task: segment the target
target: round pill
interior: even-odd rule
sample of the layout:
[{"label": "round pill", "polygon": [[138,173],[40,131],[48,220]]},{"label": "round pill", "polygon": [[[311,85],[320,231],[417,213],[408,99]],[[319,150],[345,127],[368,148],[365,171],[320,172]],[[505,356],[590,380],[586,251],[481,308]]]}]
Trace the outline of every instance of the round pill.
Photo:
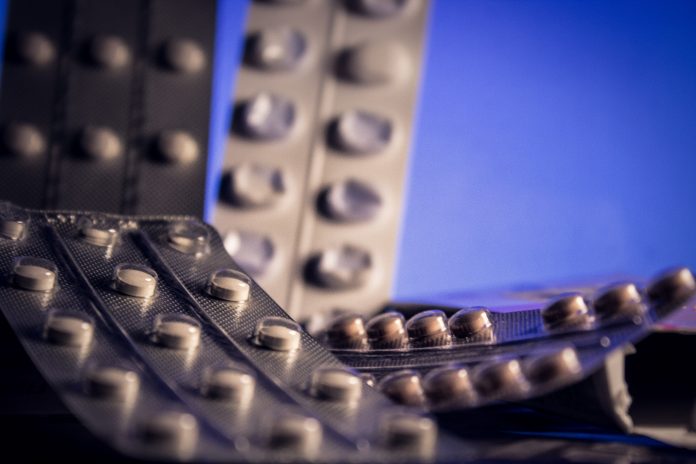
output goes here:
[{"label": "round pill", "polygon": [[437,425],[432,419],[415,413],[402,412],[394,413],[391,412],[384,415],[379,422],[379,441],[383,447],[391,450],[406,451],[419,455],[428,454],[433,451],[437,441]]},{"label": "round pill", "polygon": [[153,336],[155,341],[159,344],[165,347],[180,350],[191,350],[195,348],[199,345],[201,336],[201,326],[197,321],[190,317],[180,314],[165,314],[163,315],[158,315],[155,321],[153,329]]},{"label": "round pill", "polygon": [[198,425],[197,421],[193,415],[176,411],[169,411],[162,413],[157,413],[147,416],[139,425],[140,438],[146,443],[156,446],[161,446],[164,452],[180,455],[186,455],[192,451],[196,444],[198,439]]},{"label": "round pill", "polygon": [[45,339],[50,342],[59,345],[73,347],[82,347],[87,346],[91,343],[94,332],[94,321],[87,315],[78,311],[60,310],[50,310],[45,324],[43,334]]},{"label": "round pill", "polygon": [[364,111],[356,110],[351,110],[340,115],[332,124],[330,130],[330,140],[333,147],[346,153],[365,155],[378,153],[384,150],[391,141],[393,129],[390,121],[384,117]]},{"label": "round pill", "polygon": [[316,453],[322,441],[322,427],[317,419],[299,414],[287,414],[275,418],[270,424],[270,429],[268,439],[268,447],[275,450],[290,450],[305,456],[312,455]]},{"label": "round pill", "polygon": [[90,61],[95,65],[102,68],[111,69],[117,69],[122,68],[128,64],[130,59],[130,53],[128,47],[122,38],[115,36],[101,35],[93,38],[89,43],[88,50]]},{"label": "round pill", "polygon": [[295,122],[296,116],[295,105],[289,100],[278,95],[267,93],[260,93],[241,104],[235,115],[235,127],[244,135],[251,138],[268,141],[286,138]]},{"label": "round pill", "polygon": [[651,301],[661,304],[677,304],[682,302],[691,297],[696,291],[696,282],[693,275],[689,269],[685,267],[681,267],[668,270],[662,273],[652,280],[648,287],[647,293]]},{"label": "round pill", "polygon": [[222,198],[229,203],[241,208],[256,208],[267,207],[277,202],[287,190],[286,183],[282,171],[278,169],[253,163],[244,163],[229,170],[223,177],[221,188]]},{"label": "round pill", "polygon": [[446,314],[439,310],[428,310],[419,313],[410,318],[406,325],[406,329],[411,342],[419,346],[438,346],[447,344],[451,341],[451,337],[448,326]]},{"label": "round pill", "polygon": [[87,372],[85,380],[87,392],[94,397],[110,400],[124,402],[129,402],[133,400],[139,391],[140,385],[140,378],[137,372],[131,369],[118,366],[105,365],[94,367]]},{"label": "round pill", "polygon": [[245,274],[233,269],[223,269],[215,272],[210,278],[208,286],[209,293],[216,298],[234,302],[244,302],[248,300],[250,296],[251,286],[251,281]]},{"label": "round pill", "polygon": [[375,349],[392,349],[403,348],[408,342],[404,316],[395,312],[389,312],[374,317],[366,324],[366,329],[370,346]]},{"label": "round pill", "polygon": [[393,42],[371,42],[356,46],[344,52],[339,59],[340,74],[344,78],[358,84],[367,85],[378,85],[396,82],[401,79],[410,76],[410,65],[407,52],[400,44]]},{"label": "round pill", "polygon": [[4,127],[3,134],[3,143],[6,149],[13,155],[24,158],[31,158],[39,155],[45,152],[46,145],[43,137],[39,130],[31,124],[17,122],[15,123],[10,123]]},{"label": "round pill", "polygon": [[410,370],[403,370],[388,375],[381,379],[379,383],[379,389],[392,400],[400,404],[410,406],[424,406],[426,403],[426,398],[420,376],[414,371]]},{"label": "round pill", "polygon": [[237,264],[246,272],[254,277],[260,277],[266,274],[271,267],[275,254],[275,247],[270,238],[264,235],[247,231],[230,231],[225,235],[224,242],[224,246],[226,250],[234,259]]},{"label": "round pill", "polygon": [[489,309],[482,307],[474,307],[470,308],[464,308],[456,312],[449,320],[449,327],[453,335],[458,338],[469,338],[486,330],[491,329],[493,325],[491,319]]},{"label": "round pill", "polygon": [[435,405],[454,405],[467,407],[475,404],[477,399],[477,394],[472,384],[468,370],[464,367],[452,366],[448,366],[431,370],[423,379],[423,384],[424,390],[429,401]]},{"label": "round pill", "polygon": [[27,230],[30,217],[28,213],[8,202],[0,202],[0,237],[3,238],[13,240],[19,240],[23,238]]},{"label": "round pill", "polygon": [[382,206],[382,200],[378,192],[371,186],[361,181],[353,179],[338,182],[327,187],[320,195],[320,209],[324,215],[337,221],[346,222],[357,222],[371,220],[376,216]]},{"label": "round pill", "polygon": [[53,262],[41,258],[25,257],[20,257],[14,261],[12,280],[15,286],[27,290],[39,292],[48,292],[52,290],[56,284],[57,268]]},{"label": "round pill", "polygon": [[143,298],[148,298],[155,294],[157,280],[157,275],[155,271],[145,266],[134,264],[122,264],[115,267],[114,278],[114,289],[123,294],[134,297]]},{"label": "round pill", "polygon": [[608,318],[616,316],[625,316],[630,317],[642,314],[645,310],[642,300],[642,296],[636,285],[632,283],[618,283],[605,288],[599,291],[598,295],[593,304],[594,309],[596,314],[603,318]]},{"label": "round pill", "polygon": [[312,374],[310,389],[311,394],[318,398],[340,402],[354,402],[361,398],[363,382],[360,376],[351,370],[331,367],[332,368],[320,368]]},{"label": "round pill", "polygon": [[172,70],[181,73],[193,74],[202,70],[206,64],[206,57],[205,53],[198,43],[190,39],[182,38],[174,38],[167,41],[164,45],[162,51],[162,56],[165,64]]},{"label": "round pill", "polygon": [[368,251],[353,245],[343,245],[323,250],[308,261],[306,276],[310,282],[321,287],[337,290],[343,290],[357,288],[364,284],[367,280],[373,267],[372,258]]},{"label": "round pill", "polygon": [[278,27],[280,28],[262,30],[252,35],[249,39],[246,51],[246,58],[249,63],[260,68],[272,71],[289,70],[295,68],[300,61],[306,50],[307,45],[305,39],[301,33],[294,29],[286,27]]},{"label": "round pill", "polygon": [[529,386],[521,368],[519,361],[515,359],[496,361],[481,366],[477,369],[474,378],[475,385],[479,393],[484,396],[490,398],[499,398],[514,399],[522,396],[529,390]]},{"label": "round pill", "polygon": [[157,135],[156,144],[156,150],[159,157],[162,161],[173,164],[180,164],[182,165],[189,164],[197,160],[199,155],[199,146],[195,139],[188,132],[181,130],[164,130]]},{"label": "round pill", "polygon": [[527,367],[526,371],[528,379],[536,384],[545,384],[560,381],[574,379],[581,373],[581,365],[576,350],[571,347],[565,347],[555,352],[533,356],[526,361]]},{"label": "round pill", "polygon": [[118,223],[105,217],[96,216],[94,217],[82,217],[78,223],[81,238],[86,242],[92,245],[104,247],[108,247],[114,245],[118,238]]},{"label": "round pill", "polygon": [[44,66],[50,64],[55,59],[55,49],[48,37],[40,33],[31,31],[33,32],[24,32],[17,35],[15,39],[14,50],[17,57],[21,62],[34,66]]},{"label": "round pill", "polygon": [[328,344],[334,348],[361,349],[367,347],[368,341],[367,333],[364,320],[362,316],[353,314],[344,314],[336,318],[331,322],[326,331],[326,336]]},{"label": "round pill", "polygon": [[278,317],[267,317],[259,322],[256,326],[254,334],[254,340],[260,346],[276,351],[293,351],[299,348],[301,340],[301,329],[299,325],[291,320]]},{"label": "round pill", "polygon": [[589,321],[589,310],[583,296],[577,293],[571,293],[562,295],[554,299],[546,306],[541,311],[541,315],[545,325],[549,329],[553,329],[562,326],[573,326],[585,324]]},{"label": "round pill", "polygon": [[208,230],[203,224],[196,221],[179,221],[172,224],[169,228],[167,234],[167,240],[169,245],[173,248],[183,253],[197,255],[206,252],[210,239],[210,235]]},{"label": "round pill", "polygon": [[214,399],[227,401],[242,406],[248,405],[253,396],[256,383],[255,377],[249,372],[243,368],[232,366],[225,366],[221,367],[207,369],[204,375],[202,390],[206,396]]},{"label": "round pill", "polygon": [[106,127],[88,126],[81,131],[80,138],[80,148],[85,157],[97,160],[110,160],[119,157],[122,152],[122,145],[119,137],[114,131]]},{"label": "round pill", "polygon": [[366,16],[377,19],[384,19],[392,17],[400,13],[404,8],[408,0],[351,0],[348,5],[355,11]]}]

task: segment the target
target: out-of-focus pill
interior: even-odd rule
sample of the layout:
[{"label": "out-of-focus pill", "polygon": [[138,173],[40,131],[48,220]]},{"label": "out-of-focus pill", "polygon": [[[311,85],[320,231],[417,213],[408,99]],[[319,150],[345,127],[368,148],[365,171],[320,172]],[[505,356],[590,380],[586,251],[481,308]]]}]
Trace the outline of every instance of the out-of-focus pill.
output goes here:
[{"label": "out-of-focus pill", "polygon": [[236,404],[243,407],[248,405],[254,394],[256,380],[253,374],[242,366],[220,366],[206,369],[203,377],[202,388],[203,394],[208,397]]},{"label": "out-of-focus pill", "polygon": [[14,260],[12,279],[13,284],[17,287],[27,290],[39,292],[48,292],[52,290],[56,284],[57,272],[57,268],[53,262],[41,258],[27,257],[21,257]]},{"label": "out-of-focus pill", "polygon": [[80,312],[60,309],[54,309],[48,312],[43,334],[45,339],[50,342],[58,345],[74,347],[84,347],[89,345],[93,339],[94,331],[94,321],[86,314]]},{"label": "out-of-focus pill", "polygon": [[114,131],[107,127],[91,126],[87,126],[82,131],[79,139],[80,149],[85,157],[96,160],[110,160],[119,157],[122,152],[122,145],[119,137]]},{"label": "out-of-focus pill", "polygon": [[28,213],[25,211],[8,202],[0,202],[0,238],[3,238],[11,240],[21,240],[26,234],[30,218]]},{"label": "out-of-focus pill", "polygon": [[361,349],[367,347],[368,338],[364,320],[362,316],[354,314],[343,314],[334,319],[330,324],[326,331],[326,336],[328,344],[334,348]]},{"label": "out-of-focus pill", "polygon": [[172,224],[169,228],[167,234],[167,241],[171,247],[183,253],[197,255],[204,253],[207,249],[210,239],[210,235],[208,229],[202,224],[196,221],[179,221]]},{"label": "out-of-focus pill", "polygon": [[31,124],[19,122],[13,122],[6,125],[3,129],[3,146],[13,155],[22,158],[33,158],[45,152],[46,144],[43,136],[37,127]]},{"label": "out-of-focus pill", "polygon": [[668,270],[660,274],[652,280],[648,287],[647,293],[651,301],[660,304],[677,304],[682,302],[691,297],[696,291],[696,282],[693,275],[689,269],[685,267],[681,267]]},{"label": "out-of-focus pill", "polygon": [[594,309],[596,314],[602,318],[609,318],[617,316],[622,317],[630,317],[640,315],[645,312],[645,307],[642,300],[642,296],[636,285],[632,283],[618,283],[605,288],[599,291],[598,295],[593,304]]},{"label": "out-of-focus pill", "polygon": [[432,370],[424,377],[423,382],[424,390],[429,401],[434,405],[454,405],[466,407],[474,405],[477,400],[477,394],[472,384],[468,370],[466,368],[458,366],[447,366]]},{"label": "out-of-focus pill", "polygon": [[305,53],[307,46],[304,36],[297,30],[287,27],[278,27],[273,29],[265,29],[257,32],[250,37],[247,43],[245,54],[246,61],[252,65],[266,70],[273,71],[289,70],[296,67]]},{"label": "out-of-focus pill", "polygon": [[400,44],[392,42],[368,42],[344,51],[339,60],[339,72],[343,78],[358,84],[367,85],[376,85],[394,83],[411,75],[408,53]]},{"label": "out-of-focus pill", "polygon": [[209,280],[208,287],[208,292],[214,297],[225,300],[235,302],[244,302],[249,299],[251,290],[251,281],[248,276],[232,268],[219,270],[212,274]]},{"label": "out-of-focus pill", "polygon": [[138,393],[140,386],[140,377],[136,371],[132,369],[119,366],[107,365],[96,365],[89,369],[85,376],[85,387],[88,393],[94,397],[121,402],[131,402]]},{"label": "out-of-focus pill", "polygon": [[234,259],[237,264],[247,273],[256,278],[264,276],[271,269],[275,255],[275,247],[271,239],[265,235],[248,231],[243,231],[233,230],[225,234],[224,242],[224,246],[226,250]]},{"label": "out-of-focus pill", "polygon": [[119,265],[115,268],[113,280],[113,286],[115,290],[125,295],[141,298],[148,298],[155,294],[157,279],[157,275],[155,271],[145,266],[127,263]]},{"label": "out-of-focus pill", "polygon": [[223,177],[221,188],[221,197],[229,203],[242,208],[254,208],[267,207],[276,203],[287,190],[285,178],[282,171],[276,168],[253,163],[244,163],[229,170]]},{"label": "out-of-focus pill", "polygon": [[269,424],[268,441],[268,448],[280,451],[292,451],[307,457],[314,455],[318,450],[321,444],[322,438],[322,427],[317,419],[300,414],[288,414],[286,413],[274,418]]},{"label": "out-of-focus pill", "polygon": [[185,315],[176,313],[168,314],[158,315],[155,320],[152,333],[155,341],[162,346],[169,348],[180,350],[191,350],[195,348],[199,345],[201,336],[201,328],[200,323],[194,319]]},{"label": "out-of-focus pill", "polygon": [[342,245],[322,250],[308,261],[306,276],[310,282],[321,287],[337,290],[345,290],[360,287],[366,282],[373,268],[372,258],[368,250],[352,245]]},{"label": "out-of-focus pill", "polygon": [[407,452],[422,456],[433,452],[437,441],[437,434],[438,430],[435,421],[428,417],[419,414],[406,412],[388,412],[380,419],[379,426],[379,441],[381,446],[390,450]]},{"label": "out-of-focus pill", "polygon": [[529,389],[529,385],[524,375],[519,361],[515,359],[509,359],[507,360],[495,361],[479,366],[476,370],[474,377],[474,383],[479,393],[488,398],[496,398],[515,399],[523,396]]},{"label": "out-of-focus pill", "polygon": [[179,457],[186,457],[191,453],[197,444],[199,431],[197,419],[191,414],[175,411],[169,411],[161,413],[155,413],[144,418],[139,425],[139,436],[146,443],[157,447],[162,451],[168,454],[172,454]]},{"label": "out-of-focus pill", "polygon": [[449,327],[453,335],[458,338],[468,338],[487,330],[491,329],[493,325],[491,320],[490,311],[484,307],[473,307],[469,308],[464,308],[456,312],[449,320]]},{"label": "out-of-focus pill", "polygon": [[287,137],[295,122],[296,112],[294,103],[282,96],[269,93],[259,93],[241,104],[236,110],[234,121],[235,127],[241,134],[254,139],[269,141],[282,139]]},{"label": "out-of-focus pill", "polygon": [[104,247],[108,247],[113,245],[117,242],[119,234],[119,226],[117,221],[112,220],[105,216],[96,215],[92,216],[84,216],[78,221],[78,225],[80,236],[84,241],[92,245]]},{"label": "out-of-focus pill", "polygon": [[340,402],[355,402],[361,397],[362,393],[363,381],[360,376],[351,370],[339,368],[330,367],[328,368],[321,368],[317,370],[312,374],[310,388],[310,393],[317,398]]},{"label": "out-of-focus pill", "polygon": [[366,324],[366,329],[370,346],[375,349],[396,349],[405,347],[407,343],[408,339],[403,315],[395,312],[389,312],[374,317]]},{"label": "out-of-focus pill", "polygon": [[92,38],[88,46],[89,59],[96,66],[107,69],[117,69],[125,67],[130,62],[130,53],[127,45],[121,37],[109,35],[100,35]]},{"label": "out-of-focus pill", "polygon": [[350,154],[363,155],[375,154],[385,150],[392,138],[393,128],[390,120],[386,118],[370,112],[358,110],[350,110],[340,115],[330,126],[329,138],[333,147]]},{"label": "out-of-focus pill", "polygon": [[190,39],[184,38],[174,38],[167,41],[162,48],[161,55],[165,65],[174,71],[181,73],[192,74],[201,71],[206,65],[206,57],[205,53],[198,43]]},{"label": "out-of-focus pill", "polygon": [[451,339],[446,315],[441,310],[429,310],[420,312],[409,319],[406,325],[406,329],[410,340],[413,345],[422,347],[427,346],[441,346],[450,343]]},{"label": "out-of-focus pill", "polygon": [[284,352],[297,350],[301,342],[301,329],[299,325],[293,321],[278,317],[267,317],[260,321],[256,326],[253,339],[257,345],[276,351],[282,351]]},{"label": "out-of-focus pill", "polygon": [[530,357],[526,362],[526,367],[527,376],[532,383],[539,384],[547,384],[575,379],[581,372],[582,368],[575,349],[571,347],[565,347],[555,352],[543,354]]},{"label": "out-of-focus pill", "polygon": [[53,62],[55,57],[55,47],[49,38],[43,34],[38,32],[31,31],[17,34],[14,38],[13,42],[15,55],[19,61],[29,65],[38,67],[47,65]]},{"label": "out-of-focus pill", "polygon": [[582,295],[576,293],[561,295],[554,299],[540,311],[545,326],[549,329],[554,329],[560,327],[584,325],[589,322],[589,309]]},{"label": "out-of-focus pill", "polygon": [[174,164],[184,165],[192,163],[198,159],[199,155],[199,147],[194,137],[189,133],[183,130],[168,129],[160,132],[157,137],[156,142],[156,153],[159,160],[169,163]]},{"label": "out-of-focus pill", "polygon": [[415,371],[409,370],[403,370],[388,375],[381,379],[379,383],[379,389],[391,399],[400,404],[408,406],[424,406],[426,403],[426,398],[420,376]]},{"label": "out-of-focus pill", "polygon": [[332,184],[325,189],[320,193],[319,209],[324,215],[334,220],[342,222],[357,222],[371,220],[377,215],[382,205],[382,200],[378,192],[370,185],[355,179],[349,179]]}]

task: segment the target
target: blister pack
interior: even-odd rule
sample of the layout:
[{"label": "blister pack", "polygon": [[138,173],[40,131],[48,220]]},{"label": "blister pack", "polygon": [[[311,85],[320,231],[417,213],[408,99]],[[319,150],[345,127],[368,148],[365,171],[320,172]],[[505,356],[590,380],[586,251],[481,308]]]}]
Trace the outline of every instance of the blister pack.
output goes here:
[{"label": "blister pack", "polygon": [[203,215],[212,76],[212,55],[215,37],[216,2],[212,0],[109,0],[94,2],[87,0],[14,0],[9,2],[6,48],[0,93],[0,197],[28,207],[64,208],[147,214],[162,213]]},{"label": "blister pack", "polygon": [[394,306],[412,314],[408,321],[400,311],[387,311],[368,320],[358,314],[343,314],[330,323],[319,337],[345,363],[379,378],[378,386],[395,401],[438,410],[467,409],[502,400],[520,400],[538,396],[577,382],[602,366],[609,356],[646,336],[657,323],[689,300],[696,291],[696,281],[687,268],[676,268],[660,274],[645,287],[633,282],[609,284],[590,295],[581,293],[563,293],[542,304],[530,301],[510,307],[478,307],[429,309],[428,305]]},{"label": "blister pack", "polygon": [[303,318],[344,308],[369,314],[388,300],[391,290],[408,158],[411,127],[413,121],[429,2],[424,0],[350,1],[337,0],[320,2],[253,2],[249,15],[247,45],[235,96],[236,112],[228,146],[220,202],[213,222],[223,233],[228,252],[294,317]]},{"label": "blister pack", "polygon": [[309,335],[225,254],[222,241],[213,228],[189,217],[134,217],[86,213],[30,211],[5,203],[0,204],[0,308],[35,364],[72,412],[96,434],[124,454],[144,458],[207,461],[253,461],[391,462],[466,459],[476,456],[475,446],[438,431],[436,422],[422,411],[399,408],[372,386],[370,379],[347,367]]}]

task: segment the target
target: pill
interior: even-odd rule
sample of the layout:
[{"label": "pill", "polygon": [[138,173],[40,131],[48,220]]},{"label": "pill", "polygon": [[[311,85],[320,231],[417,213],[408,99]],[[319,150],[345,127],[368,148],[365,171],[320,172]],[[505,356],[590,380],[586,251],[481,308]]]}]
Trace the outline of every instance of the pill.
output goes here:
[{"label": "pill", "polygon": [[468,338],[492,328],[492,323],[489,310],[483,307],[473,307],[469,308],[464,308],[456,312],[449,320],[449,327],[453,335],[458,338]]},{"label": "pill", "polygon": [[287,137],[295,122],[296,116],[295,104],[284,97],[269,93],[259,93],[241,104],[236,111],[235,118],[235,127],[241,134],[254,139],[269,141],[282,139]]},{"label": "pill", "polygon": [[55,47],[47,36],[38,32],[20,32],[15,39],[15,53],[20,62],[34,66],[44,66],[49,64],[54,61],[55,55]]},{"label": "pill", "polygon": [[119,366],[105,365],[99,365],[87,370],[85,381],[87,393],[95,397],[108,400],[123,402],[131,402],[138,393],[140,386],[140,377],[135,370]]},{"label": "pill", "polygon": [[303,35],[298,31],[294,29],[286,27],[280,27],[273,29],[266,29],[257,32],[250,37],[247,45],[245,55],[247,62],[257,67],[271,71],[289,70],[295,68],[299,63],[307,48],[307,44]]},{"label": "pill", "polygon": [[299,325],[293,321],[278,317],[266,317],[257,324],[254,333],[254,340],[257,345],[276,351],[293,351],[299,348],[301,340],[301,329]]},{"label": "pill", "polygon": [[311,394],[317,398],[340,402],[355,402],[361,397],[362,393],[363,381],[357,373],[347,369],[330,367],[317,369],[312,375],[310,389]]},{"label": "pill", "polygon": [[689,269],[685,267],[681,267],[668,270],[660,274],[652,280],[648,287],[648,295],[651,301],[660,304],[677,304],[682,302],[691,297],[696,291],[696,282],[693,275]]},{"label": "pill", "polygon": [[403,348],[407,343],[408,339],[403,315],[395,312],[389,312],[374,317],[367,322],[366,329],[370,346],[375,349],[394,349]]},{"label": "pill", "polygon": [[616,316],[625,316],[630,317],[642,314],[645,310],[645,306],[643,305],[642,296],[636,285],[632,283],[618,283],[602,289],[598,292],[598,296],[594,301],[593,306],[595,313],[602,318],[608,318]]},{"label": "pill", "polygon": [[364,320],[362,316],[353,314],[345,314],[337,317],[331,322],[326,331],[326,336],[328,344],[334,348],[361,349],[367,347],[368,341],[367,333]]},{"label": "pill", "polygon": [[169,348],[180,350],[191,350],[195,348],[199,345],[201,336],[201,327],[199,323],[192,318],[182,314],[171,314],[158,315],[154,322],[153,333],[153,337],[156,342],[162,346]]},{"label": "pill", "polygon": [[270,271],[275,255],[275,247],[271,239],[264,235],[254,232],[233,230],[225,234],[224,242],[224,246],[226,250],[234,259],[237,264],[249,274],[254,277],[261,277],[265,275]]},{"label": "pill", "polygon": [[160,132],[157,137],[156,142],[156,149],[159,159],[167,163],[185,165],[196,161],[199,155],[199,148],[198,144],[192,135],[185,131],[179,130],[168,129]]},{"label": "pill", "polygon": [[441,310],[428,310],[419,313],[410,318],[406,324],[406,329],[411,343],[417,346],[441,346],[450,343],[451,337],[446,316]]},{"label": "pill", "polygon": [[419,414],[406,412],[390,412],[385,414],[380,418],[378,427],[379,441],[382,447],[391,450],[408,452],[419,455],[429,454],[433,451],[437,441],[437,435],[438,431],[436,422],[428,417]]},{"label": "pill", "polygon": [[251,286],[251,280],[243,273],[233,269],[223,269],[217,271],[211,275],[208,286],[208,290],[211,295],[217,298],[234,302],[244,302],[248,300],[250,296]]},{"label": "pill", "polygon": [[47,292],[53,289],[56,283],[57,269],[54,263],[45,259],[29,257],[20,257],[14,261],[12,280],[15,286],[27,290],[39,292]]},{"label": "pill", "polygon": [[384,150],[391,141],[393,129],[391,123],[388,119],[370,112],[355,110],[349,110],[339,116],[330,126],[330,140],[333,147],[337,149],[351,154],[366,155],[379,153]]},{"label": "pill", "polygon": [[334,220],[344,222],[357,222],[371,220],[376,216],[382,205],[382,200],[378,192],[371,186],[361,181],[353,179],[350,179],[332,184],[322,191],[320,195],[320,211],[326,216]]},{"label": "pill", "polygon": [[308,260],[305,277],[312,283],[321,287],[337,290],[353,289],[365,284],[373,268],[372,258],[368,251],[353,245],[342,245],[322,250]]},{"label": "pill", "polygon": [[174,71],[181,73],[192,74],[200,71],[206,66],[206,57],[205,53],[198,43],[190,39],[184,38],[174,38],[167,41],[164,45],[162,51],[162,57],[165,65]]},{"label": "pill", "polygon": [[106,127],[88,126],[81,131],[79,142],[81,151],[85,157],[96,160],[111,160],[120,156],[122,152],[122,145],[119,136],[112,130]]},{"label": "pill", "polygon": [[130,296],[141,298],[148,298],[154,295],[157,282],[157,275],[155,271],[147,267],[135,264],[122,264],[115,267],[114,278],[114,289],[123,294]]},{"label": "pill", "polygon": [[20,240],[25,236],[29,222],[29,214],[19,208],[8,202],[0,202],[0,237],[3,238],[13,240]]},{"label": "pill", "polygon": [[589,310],[583,296],[577,293],[559,295],[541,310],[541,315],[545,325],[549,329],[553,329],[562,326],[575,326],[584,324],[589,321]]},{"label": "pill", "polygon": [[403,370],[388,375],[381,379],[378,385],[380,390],[391,399],[397,403],[409,406],[424,406],[426,402],[426,398],[420,376],[415,371],[409,370]]},{"label": "pill", "polygon": [[18,122],[10,123],[4,127],[3,134],[3,143],[6,149],[13,155],[23,158],[30,158],[35,157],[45,152],[46,146],[43,135],[34,125]]},{"label": "pill", "polygon": [[299,414],[285,414],[275,418],[270,424],[270,429],[268,439],[268,447],[274,450],[291,451],[298,453],[305,456],[310,456],[316,453],[321,445],[322,437],[322,427],[317,419]]},{"label": "pill", "polygon": [[128,64],[130,60],[130,53],[128,47],[122,38],[117,36],[103,35],[92,38],[89,44],[88,50],[90,61],[96,66],[107,69],[117,69],[122,68]]},{"label": "pill", "polygon": [[575,379],[581,372],[581,365],[576,350],[571,347],[565,347],[555,352],[532,356],[526,362],[527,367],[526,370],[528,379],[536,384],[546,384],[559,381]]},{"label": "pill", "polygon": [[367,85],[378,85],[397,82],[402,79],[408,78],[411,74],[408,53],[400,44],[393,42],[369,42],[351,48],[342,53],[339,59],[339,72],[343,78],[358,84]]},{"label": "pill", "polygon": [[499,398],[514,399],[523,396],[529,389],[529,385],[524,375],[519,361],[515,359],[495,361],[477,367],[474,377],[474,383],[478,392],[482,395],[489,398]]},{"label": "pill", "polygon": [[271,206],[277,202],[287,190],[285,179],[282,170],[254,163],[243,163],[231,169],[223,175],[221,189],[221,194],[224,200],[233,205],[243,208],[258,208]]},{"label": "pill", "polygon": [[167,240],[169,245],[173,248],[183,253],[197,255],[205,252],[209,246],[210,236],[208,229],[202,224],[196,221],[178,221],[169,226],[167,234]]},{"label": "pill", "polygon": [[107,217],[107,216],[96,215],[94,216],[84,216],[79,219],[78,224],[80,238],[85,242],[95,246],[106,247],[112,246],[117,242],[119,234],[119,226],[118,222]]},{"label": "pill", "polygon": [[204,374],[202,389],[205,396],[213,399],[222,400],[242,406],[248,405],[253,396],[256,383],[254,375],[242,367],[232,366],[222,366],[224,367],[208,368]]},{"label": "pill", "polygon": [[404,8],[408,0],[352,0],[348,3],[351,8],[354,11],[369,17],[377,19],[384,19],[392,17],[400,13]]},{"label": "pill", "polygon": [[94,332],[94,322],[88,315],[79,312],[66,310],[52,310],[48,314],[44,329],[44,338],[48,341],[58,345],[74,347],[82,347],[87,346],[91,343]]},{"label": "pill", "polygon": [[423,379],[423,387],[428,400],[434,405],[453,405],[467,407],[474,405],[477,399],[477,394],[472,384],[468,370],[466,368],[458,366],[448,366],[431,370]]},{"label": "pill", "polygon": [[190,414],[176,411],[168,411],[155,413],[144,418],[139,425],[140,438],[146,443],[152,445],[160,447],[165,452],[180,455],[187,455],[192,451],[196,444],[198,439],[198,423],[194,416]]}]

